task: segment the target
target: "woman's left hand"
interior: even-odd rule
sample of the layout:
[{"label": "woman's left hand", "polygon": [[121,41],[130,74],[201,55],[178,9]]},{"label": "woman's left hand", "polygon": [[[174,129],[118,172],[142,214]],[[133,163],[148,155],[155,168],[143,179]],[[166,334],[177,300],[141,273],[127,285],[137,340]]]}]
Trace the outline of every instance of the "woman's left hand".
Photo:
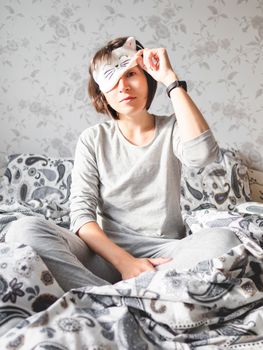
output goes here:
[{"label": "woman's left hand", "polygon": [[167,86],[174,81],[179,79],[178,78],[171,65],[166,48],[158,48],[150,49],[146,48],[141,50],[136,53],[138,65],[142,68],[149,74],[157,81],[162,83]]}]

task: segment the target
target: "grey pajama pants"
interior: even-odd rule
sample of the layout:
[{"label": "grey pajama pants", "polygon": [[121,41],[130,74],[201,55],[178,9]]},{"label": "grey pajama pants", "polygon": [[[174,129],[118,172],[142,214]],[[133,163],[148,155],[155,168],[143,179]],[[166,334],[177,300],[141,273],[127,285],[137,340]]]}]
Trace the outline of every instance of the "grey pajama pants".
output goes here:
[{"label": "grey pajama pants", "polygon": [[[6,236],[6,242],[16,242],[25,244],[30,246],[39,254],[50,270],[63,290],[67,291],[71,289],[91,285],[98,286],[117,282],[121,280],[121,276],[117,270],[109,263],[89,249],[85,242],[68,230],[60,227],[50,221],[37,217],[24,217],[11,224]],[[178,271],[192,267],[198,262],[216,257],[221,255],[240,243],[239,240],[233,232],[227,229],[217,228],[205,229],[183,239],[168,239],[151,237],[124,235],[117,235],[109,237],[118,245],[136,257],[144,258],[169,257],[174,258],[170,262],[158,266],[158,269],[164,269],[170,267],[175,267]]]}]

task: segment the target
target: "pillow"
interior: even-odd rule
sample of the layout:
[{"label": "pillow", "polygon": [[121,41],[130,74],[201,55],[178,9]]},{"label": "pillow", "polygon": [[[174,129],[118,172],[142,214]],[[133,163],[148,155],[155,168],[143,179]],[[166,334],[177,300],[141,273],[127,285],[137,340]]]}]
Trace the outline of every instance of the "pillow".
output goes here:
[{"label": "pillow", "polygon": [[56,224],[68,228],[70,224],[69,215],[69,200],[71,180],[71,173],[73,166],[73,159],[54,158],[36,154],[13,154],[8,157],[8,163],[0,183],[0,204],[5,212],[9,208],[16,209],[24,215],[35,215],[36,213],[44,215],[46,219],[50,219],[54,220]]},{"label": "pillow", "polygon": [[248,172],[247,166],[243,163],[238,154],[237,151],[232,150],[220,149],[220,160],[213,162],[202,168],[193,168],[182,166],[181,189],[181,206],[183,218],[185,222],[192,211],[204,209],[215,209],[225,211],[233,211],[237,205],[245,202],[250,201],[250,190]]},{"label": "pillow", "polygon": [[55,198],[58,204],[68,205],[69,192],[71,181],[71,172],[73,165],[73,159],[67,159],[53,158],[42,155],[32,154],[13,154],[8,157],[8,162],[7,167],[4,173],[2,181],[0,185],[0,203],[11,204],[16,201],[28,202],[31,200],[42,201],[48,198]]}]

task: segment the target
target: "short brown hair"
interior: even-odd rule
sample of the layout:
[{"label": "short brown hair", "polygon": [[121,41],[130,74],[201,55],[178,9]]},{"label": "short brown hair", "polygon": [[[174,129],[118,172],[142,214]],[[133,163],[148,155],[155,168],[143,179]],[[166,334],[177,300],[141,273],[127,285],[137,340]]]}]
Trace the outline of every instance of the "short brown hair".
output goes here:
[{"label": "short brown hair", "polygon": [[[94,81],[93,74],[96,62],[106,59],[111,57],[111,52],[115,49],[119,47],[123,46],[128,37],[119,37],[107,43],[106,45],[96,52],[89,67],[89,72],[88,93],[91,99],[92,103],[95,108],[97,112],[110,115],[115,119],[119,119],[117,112],[108,104],[104,95],[101,91],[98,84]],[[148,86],[148,98],[146,104],[147,111],[150,107],[153,99],[157,88],[157,81],[150,75],[145,71],[143,71],[146,77]],[[139,41],[136,40],[136,49],[137,51],[144,48]]]}]

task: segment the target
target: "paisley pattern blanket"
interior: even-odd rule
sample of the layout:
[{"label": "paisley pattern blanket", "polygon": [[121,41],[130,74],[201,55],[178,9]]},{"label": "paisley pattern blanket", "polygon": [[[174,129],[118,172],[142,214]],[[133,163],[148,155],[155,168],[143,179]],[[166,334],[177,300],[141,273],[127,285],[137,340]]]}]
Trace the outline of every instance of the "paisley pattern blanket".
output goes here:
[{"label": "paisley pattern blanket", "polygon": [[192,233],[201,227],[227,227],[232,229],[240,239],[240,244],[216,259],[201,262],[192,269],[179,273],[172,269],[144,273],[138,277],[109,286],[95,287],[89,286],[63,293],[43,262],[29,246],[11,246],[5,243],[0,243],[0,322],[1,326],[0,349],[38,350],[137,349],[263,349],[263,219],[250,215],[243,216],[234,212],[210,210],[194,211],[189,219]]}]

